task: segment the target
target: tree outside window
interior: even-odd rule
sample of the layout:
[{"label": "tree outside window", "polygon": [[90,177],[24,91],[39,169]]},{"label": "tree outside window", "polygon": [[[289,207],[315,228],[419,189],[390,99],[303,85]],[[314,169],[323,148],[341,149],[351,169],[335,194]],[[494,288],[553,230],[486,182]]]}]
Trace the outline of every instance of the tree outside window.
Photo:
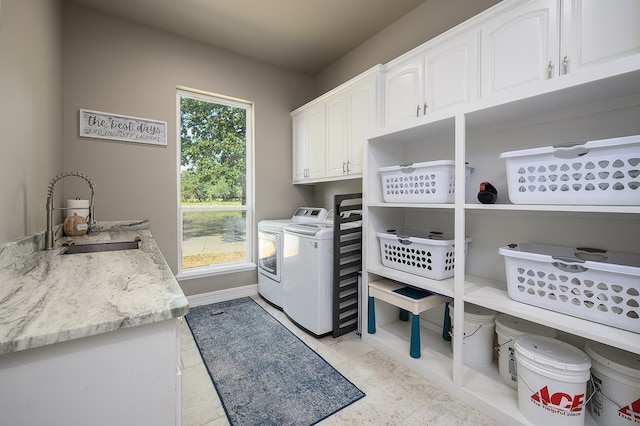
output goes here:
[{"label": "tree outside window", "polygon": [[181,270],[226,266],[251,261],[251,249],[250,202],[253,198],[251,192],[250,169],[252,105],[235,100],[192,92],[178,91],[180,128],[180,164]]}]

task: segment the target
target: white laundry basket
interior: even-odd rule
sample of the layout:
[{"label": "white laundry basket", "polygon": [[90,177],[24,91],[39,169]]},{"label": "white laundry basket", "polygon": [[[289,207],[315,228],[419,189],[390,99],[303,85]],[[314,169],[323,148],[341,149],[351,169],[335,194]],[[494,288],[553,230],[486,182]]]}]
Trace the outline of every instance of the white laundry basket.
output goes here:
[{"label": "white laundry basket", "polygon": [[634,332],[640,333],[640,255],[613,252],[590,248],[573,248],[540,244],[525,243],[508,245],[499,249],[499,253],[504,256],[507,280],[508,295],[514,300]]},{"label": "white laundry basket", "polygon": [[[379,169],[382,185],[383,201],[388,202],[425,203],[453,203],[455,199],[455,162],[451,160],[443,160],[385,167]],[[465,178],[465,185],[467,184],[473,167],[466,165]]]},{"label": "white laundry basket", "polygon": [[502,153],[499,158],[505,159],[509,199],[516,204],[555,204],[602,205],[640,205],[640,135],[550,146]]},{"label": "white laundry basket", "polygon": [[[405,229],[377,232],[380,242],[381,260],[384,266],[432,279],[439,280],[452,277],[454,273],[454,264],[455,252],[454,235],[438,231],[429,231]],[[466,238],[464,252],[471,238]]]}]

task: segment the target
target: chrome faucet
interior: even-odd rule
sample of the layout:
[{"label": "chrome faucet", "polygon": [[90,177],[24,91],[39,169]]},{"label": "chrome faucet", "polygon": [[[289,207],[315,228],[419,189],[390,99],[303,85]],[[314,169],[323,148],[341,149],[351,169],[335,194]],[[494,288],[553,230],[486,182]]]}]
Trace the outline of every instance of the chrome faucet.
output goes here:
[{"label": "chrome faucet", "polygon": [[84,174],[77,172],[64,172],[54,177],[49,184],[46,203],[47,217],[47,228],[45,236],[45,249],[48,250],[53,248],[54,242],[53,219],[54,210],[67,210],[67,207],[54,208],[54,188],[56,183],[60,180],[66,177],[73,176],[84,179],[88,183],[91,190],[91,194],[89,208],[89,217],[88,222],[90,230],[91,225],[95,224],[94,203],[95,184]]}]

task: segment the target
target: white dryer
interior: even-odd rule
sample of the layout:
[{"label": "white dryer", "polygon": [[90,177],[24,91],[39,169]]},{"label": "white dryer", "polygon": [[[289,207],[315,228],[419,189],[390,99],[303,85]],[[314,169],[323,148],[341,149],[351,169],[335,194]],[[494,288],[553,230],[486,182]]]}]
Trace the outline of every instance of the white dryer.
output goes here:
[{"label": "white dryer", "polygon": [[314,335],[319,336],[325,335],[331,332],[333,327],[332,315],[333,279],[333,226],[329,224],[290,224],[285,227],[284,236],[285,240],[284,245],[285,249],[283,266],[284,270],[282,286],[284,298],[283,310],[288,317],[300,327]]},{"label": "white dryer", "polygon": [[290,219],[263,220],[258,223],[258,292],[264,299],[276,307],[282,309],[284,302],[282,288],[283,252],[284,248],[284,230],[287,225],[294,223],[306,223],[325,222],[328,212],[325,208],[299,207]]}]

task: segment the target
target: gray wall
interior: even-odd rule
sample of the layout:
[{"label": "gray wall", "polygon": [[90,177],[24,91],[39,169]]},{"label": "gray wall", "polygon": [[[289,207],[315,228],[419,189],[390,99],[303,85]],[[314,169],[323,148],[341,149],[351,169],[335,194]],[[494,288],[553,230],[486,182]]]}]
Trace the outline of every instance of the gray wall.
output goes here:
[{"label": "gray wall", "polygon": [[62,32],[60,0],[2,0],[0,7],[0,244],[16,240],[28,235],[43,231],[46,225],[45,203],[48,183],[53,176],[62,170],[63,160],[62,115]]},{"label": "gray wall", "polygon": [[[177,230],[178,223],[177,196],[178,151],[176,144],[176,86],[184,86],[252,101],[255,105],[255,220],[290,216],[296,206],[308,204],[312,196],[312,188],[292,186],[291,122],[289,112],[312,94],[314,83],[310,77],[271,66],[241,56],[123,20],[71,2],[64,2],[64,169],[85,171],[96,183],[96,218],[100,220],[150,219],[152,232],[172,270],[176,273],[178,261]],[[82,108],[167,121],[168,143],[166,147],[84,138],[78,136],[78,110]],[[257,283],[257,274],[253,272],[181,281],[186,295]],[[66,195],[72,197],[85,190],[81,181],[66,183]]]}]

